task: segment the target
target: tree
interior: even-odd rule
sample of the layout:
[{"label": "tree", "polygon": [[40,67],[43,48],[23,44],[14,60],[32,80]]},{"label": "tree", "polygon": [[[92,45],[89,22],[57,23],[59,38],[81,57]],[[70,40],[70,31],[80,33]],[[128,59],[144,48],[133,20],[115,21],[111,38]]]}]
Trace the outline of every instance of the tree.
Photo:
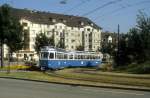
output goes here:
[{"label": "tree", "polygon": [[[21,44],[22,42],[22,28],[21,24],[20,24],[18,19],[15,19],[15,18],[11,16],[10,11],[11,11],[11,7],[9,5],[5,4],[2,7],[1,5],[0,12],[0,32],[1,30],[0,34],[1,48],[2,48],[1,51],[2,49],[1,57],[3,58],[3,44],[6,44],[8,46],[11,53],[16,51],[20,49],[21,49],[23,44]],[[1,68],[3,65],[4,64],[1,64]]]},{"label": "tree", "polygon": [[128,44],[129,42],[129,48],[132,52],[129,53],[133,56],[135,62],[136,61],[138,63],[140,63],[150,60],[150,17],[147,17],[144,13],[140,12],[140,13],[137,17],[137,26],[133,28],[129,31],[129,39]]},{"label": "tree", "polygon": [[122,66],[123,66],[129,63],[129,60],[130,62],[128,55],[129,55],[128,44],[127,40],[128,42],[127,38],[127,34],[123,34],[120,39],[119,42],[118,46],[118,50],[113,52],[114,59],[115,65],[113,66],[118,67],[117,65]]},{"label": "tree", "polygon": [[56,46],[58,48],[60,48],[65,49],[65,45],[63,37],[62,39],[61,37],[59,41]]},{"label": "tree", "polygon": [[24,43],[23,42],[23,29],[19,21],[15,19],[13,19],[12,22],[10,32],[9,30],[10,33],[7,37],[7,39],[5,43],[6,43],[9,48],[10,55],[12,58],[12,53],[17,51],[21,49],[22,49]]},{"label": "tree", "polygon": [[106,43],[108,44],[103,44],[100,50],[103,54],[107,53],[111,55],[112,55],[113,51],[114,53],[115,48],[115,44],[111,43]]},{"label": "tree", "polygon": [[41,47],[46,46],[54,46],[54,39],[53,35],[50,37],[48,37],[44,34],[46,33],[41,33],[36,35],[35,48],[36,52],[39,53]]},{"label": "tree", "polygon": [[[117,60],[120,66],[125,65],[127,65],[131,63],[143,63],[150,60],[150,17],[147,17],[145,14],[141,13],[137,16],[137,23],[136,27],[130,29],[130,30],[127,35],[123,36],[119,43],[120,43],[119,46],[119,55],[116,55],[116,53],[114,53],[114,61],[117,62]],[[119,58],[119,60],[116,59]]]}]

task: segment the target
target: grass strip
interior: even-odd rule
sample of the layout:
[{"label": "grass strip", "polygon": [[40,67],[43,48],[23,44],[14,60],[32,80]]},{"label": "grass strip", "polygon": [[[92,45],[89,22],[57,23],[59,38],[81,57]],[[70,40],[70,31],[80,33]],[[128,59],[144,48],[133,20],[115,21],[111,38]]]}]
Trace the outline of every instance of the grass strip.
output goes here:
[{"label": "grass strip", "polygon": [[[142,77],[137,78],[137,76],[132,78],[131,77],[131,76],[128,77],[127,75],[122,77],[120,74],[120,76],[116,75],[110,75],[106,74],[108,75],[102,74],[90,74],[79,72],[81,73],[79,73],[73,69],[67,70],[69,69],[65,70],[67,69],[63,70],[61,70],[56,72],[55,74],[57,74],[57,76],[58,76],[70,79],[74,79],[88,81],[94,82],[107,83],[115,84],[126,85],[137,86],[141,86],[150,87],[150,79],[148,78],[140,78]],[[50,73],[53,74],[55,73]]]}]

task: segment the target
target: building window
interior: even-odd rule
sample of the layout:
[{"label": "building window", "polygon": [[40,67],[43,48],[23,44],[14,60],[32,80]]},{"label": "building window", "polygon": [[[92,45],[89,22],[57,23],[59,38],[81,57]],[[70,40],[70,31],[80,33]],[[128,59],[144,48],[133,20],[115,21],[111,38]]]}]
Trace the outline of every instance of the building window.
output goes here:
[{"label": "building window", "polygon": [[78,37],[80,37],[80,34],[78,34]]},{"label": "building window", "polygon": [[84,22],[80,21],[79,22],[78,21],[79,25],[84,25]]},{"label": "building window", "polygon": [[59,35],[58,31],[57,33],[56,31],[56,35]]},{"label": "building window", "polygon": [[74,46],[71,46],[72,49],[74,49]]},{"label": "building window", "polygon": [[62,26],[58,27],[61,29],[62,29]]},{"label": "building window", "polygon": [[49,20],[50,21],[52,22],[53,19],[50,17]]},{"label": "building window", "polygon": [[34,36],[32,39],[32,42],[36,41],[35,40]]},{"label": "building window", "polygon": [[71,42],[75,42],[76,41],[72,39]]},{"label": "building window", "polygon": [[47,35],[50,35],[50,32],[48,30]]},{"label": "building window", "polygon": [[90,31],[90,28],[87,28],[87,31]]},{"label": "building window", "polygon": [[72,30],[75,28],[71,27]]},{"label": "building window", "polygon": [[52,23],[53,21],[55,24],[56,20],[57,19],[52,19]]},{"label": "building window", "polygon": [[55,26],[55,29],[57,29],[57,26]]},{"label": "building window", "polygon": [[112,40],[108,40],[108,43],[112,43]]},{"label": "building window", "polygon": [[52,32],[55,32],[55,29],[52,29]]},{"label": "building window", "polygon": [[63,22],[63,19],[61,18],[58,20],[61,22]]},{"label": "building window", "polygon": [[35,30],[32,30],[33,33],[31,34],[35,35],[35,33],[36,35]]},{"label": "building window", "polygon": [[66,36],[68,36],[68,33],[66,33]]},{"label": "building window", "polygon": [[68,39],[66,39],[66,42],[68,42]]},{"label": "building window", "polygon": [[32,45],[32,49],[36,48],[35,47],[35,45]]},{"label": "building window", "polygon": [[89,34],[86,34],[86,38],[88,35]]},{"label": "building window", "polygon": [[23,26],[27,26],[28,24],[25,22],[22,23]]},{"label": "building window", "polygon": [[65,23],[68,21],[64,20],[62,21]]},{"label": "building window", "polygon": [[68,48],[68,45],[64,46],[67,48]]}]

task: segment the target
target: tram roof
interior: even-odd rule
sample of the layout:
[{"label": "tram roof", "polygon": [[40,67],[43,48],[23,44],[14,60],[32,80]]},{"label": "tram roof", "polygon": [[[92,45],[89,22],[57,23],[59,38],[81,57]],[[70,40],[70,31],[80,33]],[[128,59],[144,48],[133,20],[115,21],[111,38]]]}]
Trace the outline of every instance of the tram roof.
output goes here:
[{"label": "tram roof", "polygon": [[60,48],[56,48],[52,46],[45,46],[41,48],[41,51],[55,51],[64,52],[68,52],[65,50]]},{"label": "tram roof", "polygon": [[76,53],[79,54],[85,53],[86,54],[95,54],[97,52],[91,51],[67,51],[64,49],[58,48],[51,46],[45,46],[41,48],[41,51],[49,51],[62,52],[72,54]]}]

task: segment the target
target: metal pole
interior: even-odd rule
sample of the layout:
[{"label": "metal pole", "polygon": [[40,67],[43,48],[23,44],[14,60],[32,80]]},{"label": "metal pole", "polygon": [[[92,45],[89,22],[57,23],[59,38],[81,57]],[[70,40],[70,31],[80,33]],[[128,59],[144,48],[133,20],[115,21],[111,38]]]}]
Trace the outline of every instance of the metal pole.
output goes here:
[{"label": "metal pole", "polygon": [[11,54],[9,52],[8,56],[9,54],[8,59],[7,71],[7,74],[11,73],[10,72],[10,58]]},{"label": "metal pole", "polygon": [[0,45],[1,45],[0,48],[1,48],[0,51],[0,58],[1,56],[0,60],[1,64],[1,68],[3,68],[3,46],[2,39]]},{"label": "metal pole", "polygon": [[119,66],[119,47],[120,41],[119,43],[120,39],[120,25],[118,23],[118,36],[117,34],[118,40],[118,42],[117,49],[118,47],[117,52],[117,66]]}]

